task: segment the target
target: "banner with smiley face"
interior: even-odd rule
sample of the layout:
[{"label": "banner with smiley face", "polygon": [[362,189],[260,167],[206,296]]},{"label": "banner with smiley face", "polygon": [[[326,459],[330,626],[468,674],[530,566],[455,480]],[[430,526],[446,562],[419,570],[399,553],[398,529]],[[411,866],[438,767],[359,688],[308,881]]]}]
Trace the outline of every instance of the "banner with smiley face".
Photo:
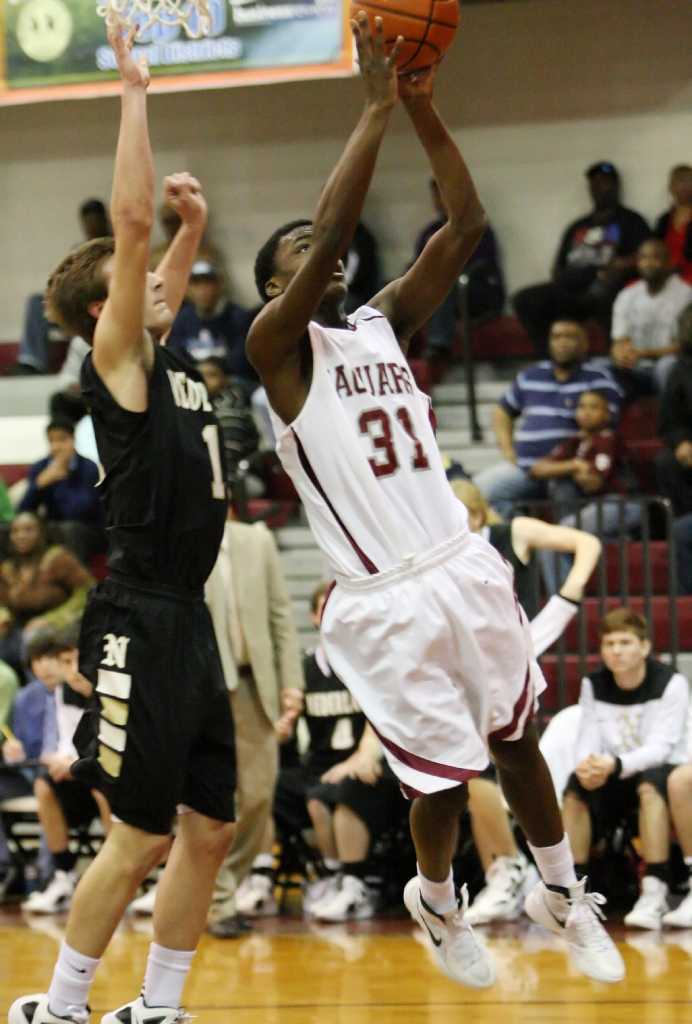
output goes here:
[{"label": "banner with smiley face", "polygon": [[[205,38],[190,38],[179,24],[156,23],[141,30],[136,47],[147,58],[152,74],[151,91],[172,91],[352,74],[351,36],[348,30],[348,0],[209,0],[211,31]],[[104,20],[97,14],[97,0],[0,0],[0,105],[72,98],[88,98],[120,91],[113,54],[106,41]],[[144,25],[143,16],[137,15],[136,23]]]}]

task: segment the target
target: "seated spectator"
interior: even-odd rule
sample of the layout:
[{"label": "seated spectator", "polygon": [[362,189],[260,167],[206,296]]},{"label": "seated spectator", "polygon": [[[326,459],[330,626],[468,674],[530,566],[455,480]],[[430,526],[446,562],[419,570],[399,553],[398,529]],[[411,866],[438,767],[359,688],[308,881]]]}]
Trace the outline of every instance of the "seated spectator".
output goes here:
[{"label": "seated spectator", "polygon": [[[540,362],[519,373],[494,412],[493,424],[498,446],[505,461],[491,466],[477,475],[475,481],[482,492],[503,518],[510,518],[516,502],[547,499],[546,481],[533,478],[531,471],[535,463],[549,455],[556,445],[578,435],[579,429],[575,416],[576,406],[581,392],[597,390],[607,397],[613,420],[617,419],[620,403],[620,392],[608,373],[585,362],[588,341],[583,328],[575,321],[558,321],[552,325],[550,336],[550,361]],[[515,421],[520,418],[519,428],[515,431]]]},{"label": "seated spectator", "polygon": [[[6,800],[29,796],[33,793],[33,786],[38,770],[38,760],[44,747],[44,728],[49,694],[45,685],[35,679],[19,691],[12,709],[11,729],[1,747],[2,757],[0,764],[0,803]],[[24,893],[24,877],[22,864],[12,858],[2,820],[0,816],[0,904]],[[36,657],[42,656],[38,650]]]},{"label": "seated spectator", "polygon": [[[488,226],[464,271],[464,275],[468,278],[468,313],[471,320],[498,314],[502,311],[505,301],[505,287],[498,246],[492,228]],[[460,309],[459,285],[455,285],[427,324],[426,330],[428,350],[426,355],[433,363],[437,360],[448,360],[456,335]],[[437,216],[421,230],[415,245],[414,260],[418,258],[428,241],[447,222],[447,214],[437,182],[431,177],[430,186],[432,202]]]},{"label": "seated spectator", "polygon": [[46,429],[50,454],[32,465],[29,474],[29,485],[19,505],[19,512],[43,510],[49,523],[60,524],[60,532],[65,544],[86,562],[94,553],[105,550],[105,535],[102,524],[103,512],[96,487],[99,477],[97,464],[75,452],[74,425],[70,420],[52,420]]},{"label": "seated spectator", "polygon": [[657,390],[661,392],[677,357],[677,326],[679,315],[692,300],[692,287],[675,274],[665,243],[659,239],[649,239],[640,246],[637,255],[637,267],[641,280],[627,286],[618,295],[613,306],[611,359],[613,364],[613,375],[624,390],[628,390],[627,372],[636,368],[654,376]]},{"label": "seated spectator", "polygon": [[10,556],[0,563],[0,658],[7,662],[17,671],[21,672],[23,639],[27,638],[41,626],[63,627],[80,616],[86,602],[87,595],[94,582],[90,574],[72,553],[60,545],[47,545],[44,525],[35,513],[25,512],[17,515],[12,522],[10,530]]},{"label": "seated spectator", "polygon": [[610,502],[591,503],[575,509],[591,497],[601,497],[618,491],[620,484],[617,476],[623,467],[623,450],[619,436],[609,427],[611,416],[607,396],[599,391],[584,391],[580,396],[575,415],[580,430],[578,435],[556,447],[546,458],[538,460],[530,469],[532,478],[547,481],[549,499],[553,501],[556,515],[562,525],[579,527],[602,538],[617,537],[622,527],[629,530],[639,525],[641,516],[639,504],[632,502],[620,502],[618,498]]},{"label": "seated spectator", "polygon": [[686,760],[686,734],[689,693],[689,680],[669,666],[650,657],[651,651],[646,620],[626,607],[608,612],[600,626],[603,667],[583,678],[580,699],[582,715],[577,746],[577,765],[567,784],[563,806],[564,827],[569,837],[578,874],[586,874],[593,838],[637,813],[641,851],[645,866],[640,897],[625,919],[626,926],[658,929],[668,908],[668,866],[670,833],[666,794],[667,781],[674,768]]},{"label": "seated spectator", "polygon": [[539,355],[545,352],[551,324],[556,320],[572,318],[579,320],[595,318],[609,331],[612,304],[617,294],[634,273],[635,254],[639,246],[650,234],[650,229],[641,215],[623,206],[620,201],[620,175],[612,163],[603,160],[588,168],[586,175],[594,207],[592,212],[569,225],[563,235],[555,262],[551,281],[520,290],[513,298],[515,312],[528,333]]},{"label": "seated spectator", "polygon": [[220,427],[224,446],[227,483],[230,493],[238,474],[238,467],[241,462],[250,458],[259,448],[259,435],[246,394],[232,385],[225,368],[224,361],[212,355],[200,362],[198,368],[203,378]]},{"label": "seated spectator", "polygon": [[[24,322],[17,363],[7,371],[9,375],[48,374],[50,367],[50,346],[53,342],[67,341],[63,329],[47,319],[45,313],[42,293],[29,296],[26,304]],[[112,231],[104,203],[97,199],[88,199],[79,207],[79,218],[84,241],[112,235]]]},{"label": "seated spectator", "polygon": [[252,313],[234,303],[226,296],[219,270],[210,262],[201,260],[194,263],[191,271],[189,290],[190,303],[183,305],[174,322],[167,342],[168,348],[195,363],[214,356],[224,362],[232,382],[242,389],[248,397],[258,387],[258,379],[245,354],[245,339],[253,317]]},{"label": "seated spectator", "polygon": [[77,681],[77,690],[65,683],[65,673],[59,656],[64,652],[76,654],[76,635],[63,640],[55,631],[47,630],[35,637],[28,647],[27,654],[34,675],[49,691],[44,729],[44,741],[40,759],[41,767],[32,787],[38,802],[38,817],[56,870],[44,889],[34,891],[22,905],[23,909],[34,913],[53,914],[68,909],[76,886],[75,868],[77,857],[70,849],[69,828],[88,824],[100,814],[106,833],[110,824],[110,811],[103,795],[72,778],[70,769],[78,756],[73,744],[73,737],[92,691],[90,684],[80,675]]},{"label": "seated spectator", "polygon": [[682,517],[692,512],[692,304],[684,310],[679,319],[677,335],[680,352],[675,371],[666,384],[659,409],[658,435],[666,443],[666,449],[658,455],[656,462],[658,488],[661,494],[670,499],[675,517]]},{"label": "seated spectator", "polygon": [[674,204],[656,221],[655,234],[666,242],[670,256],[671,263],[676,272],[688,283],[692,285],[692,167],[688,165],[679,165],[671,170],[669,188]]},{"label": "seated spectator", "polygon": [[353,312],[374,297],[380,289],[381,285],[377,239],[361,220],[356,227],[354,235],[344,260],[344,267],[347,286],[346,313]]},{"label": "seated spectator", "polygon": [[70,342],[65,361],[60,371],[57,382],[59,390],[51,396],[49,410],[51,420],[67,420],[76,425],[88,412],[86,404],[81,394],[80,379],[81,366],[91,347],[85,340],[78,336],[74,336]]},{"label": "seated spectator", "polygon": [[[321,920],[340,921],[373,917],[377,896],[366,880],[371,869],[369,858],[372,844],[404,806],[396,780],[382,760],[381,747],[346,688],[333,673],[320,646],[304,662],[306,687],[304,717],[310,739],[303,762],[280,771],[275,798],[276,819],[295,832],[314,826],[325,876],[309,885],[304,896],[304,912]],[[276,912],[270,843],[265,841],[263,853],[256,859],[242,900],[239,892],[238,905],[248,914]],[[317,588],[311,600],[312,623],[318,628],[328,588],[326,584]]]}]

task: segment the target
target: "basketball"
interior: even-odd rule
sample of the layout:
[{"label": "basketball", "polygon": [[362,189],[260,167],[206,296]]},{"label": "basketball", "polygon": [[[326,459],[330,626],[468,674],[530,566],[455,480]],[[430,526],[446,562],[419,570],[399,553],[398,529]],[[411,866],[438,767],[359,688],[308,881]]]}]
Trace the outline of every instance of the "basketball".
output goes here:
[{"label": "basketball", "polygon": [[381,0],[359,3],[354,0],[351,5],[351,18],[356,19],[360,11],[366,11],[373,33],[375,25],[375,17],[382,18],[386,46],[391,47],[399,36],[405,38],[396,64],[399,74],[409,74],[415,71],[421,71],[438,63],[453,41],[459,22],[459,0]]}]

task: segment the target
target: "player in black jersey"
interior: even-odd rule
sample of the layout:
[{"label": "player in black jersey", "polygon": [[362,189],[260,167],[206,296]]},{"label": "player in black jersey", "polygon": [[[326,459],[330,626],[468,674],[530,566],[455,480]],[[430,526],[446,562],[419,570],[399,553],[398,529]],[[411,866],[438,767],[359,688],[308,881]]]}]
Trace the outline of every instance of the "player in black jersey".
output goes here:
[{"label": "player in black jersey", "polygon": [[110,541],[110,577],[91,594],[80,638],[80,670],[95,686],[99,704],[90,715],[95,727],[75,739],[82,756],[73,774],[104,790],[116,817],[112,831],[78,886],[49,992],[16,1000],[9,1012],[9,1024],[88,1024],[88,991],[99,960],[140,882],[168,850],[175,811],[180,813],[178,829],[158,891],[154,931],[141,997],[102,1018],[102,1024],[172,1024],[183,1019],[180,997],[206,917],[215,877],[232,839],[234,775],[233,731],[227,695],[209,615],[203,600],[203,585],[216,559],[227,513],[219,432],[203,381],[161,345],[184,296],[189,273],[206,221],[206,205],[197,182],[187,174],[166,179],[165,197],[183,223],[156,274],[148,273],[150,234],[154,218],[154,176],[146,113],[147,68],[131,57],[134,30],[126,36],[122,26],[108,29],[123,85],[121,116],[111,206],[115,238],[92,241],[71,253],[51,275],[46,298],[53,317],[94,346],[83,367],[82,384],[91,409],[104,476],[100,486]]}]

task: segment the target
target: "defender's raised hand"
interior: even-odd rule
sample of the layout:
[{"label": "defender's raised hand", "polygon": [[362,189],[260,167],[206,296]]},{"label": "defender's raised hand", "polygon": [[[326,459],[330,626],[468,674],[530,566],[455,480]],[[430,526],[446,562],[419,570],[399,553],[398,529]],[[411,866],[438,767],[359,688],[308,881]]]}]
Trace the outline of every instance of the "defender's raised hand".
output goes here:
[{"label": "defender's raised hand", "polygon": [[168,176],[164,179],[164,202],[179,215],[183,223],[191,226],[205,228],[208,214],[206,199],[203,194],[200,182],[186,171]]},{"label": "defender's raised hand", "polygon": [[132,87],[147,88],[151,79],[145,57],[141,57],[138,61],[133,58],[132,51],[137,31],[137,26],[131,26],[116,16],[109,16],[107,32],[108,41],[114,52],[120,75],[123,83]]},{"label": "defender's raised hand", "polygon": [[357,19],[350,22],[356,46],[360,71],[366,90],[366,97],[369,102],[379,106],[393,106],[398,96],[396,61],[404,40],[400,35],[388,55],[385,51],[383,22],[380,17],[375,17],[375,32],[371,32],[368,16],[364,11],[359,11]]}]

